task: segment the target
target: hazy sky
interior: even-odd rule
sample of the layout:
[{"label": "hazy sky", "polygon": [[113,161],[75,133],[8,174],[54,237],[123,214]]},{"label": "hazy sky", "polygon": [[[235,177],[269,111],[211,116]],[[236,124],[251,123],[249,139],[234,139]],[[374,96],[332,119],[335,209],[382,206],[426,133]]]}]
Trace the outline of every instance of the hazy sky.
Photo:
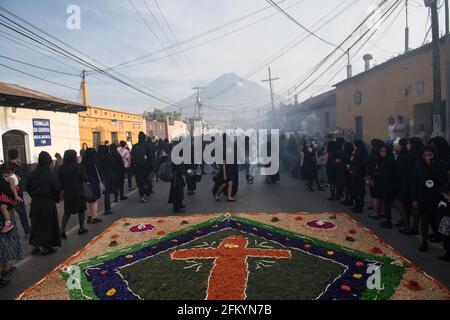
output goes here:
[{"label": "hazy sky", "polygon": [[[268,6],[267,1],[260,0],[131,0],[146,21],[146,25],[128,0],[39,0],[0,0],[1,6],[97,60],[96,65],[113,66],[158,50],[170,43],[159,28],[164,30],[172,45],[175,41],[156,5],[160,6],[178,41],[182,41]],[[285,16],[270,7],[250,17],[171,49],[165,50],[141,62],[147,63],[116,70],[133,81],[144,90],[174,103],[193,93],[192,86],[204,86],[224,73],[233,72],[258,83],[267,77],[267,68],[264,63],[294,41],[304,37],[308,34]],[[301,24],[315,30],[325,21],[335,18],[316,32],[321,38],[332,44],[339,44],[370,10],[371,6],[379,1],[369,0],[277,0],[282,7]],[[271,63],[273,75],[281,78],[275,85],[275,91],[287,97],[287,88],[333,50],[333,46],[311,36],[282,57]],[[112,80],[90,73],[88,79],[90,104],[117,108],[137,112],[165,105]],[[400,6],[352,61],[354,73],[362,72],[364,65],[362,57],[365,53],[373,53],[375,63],[381,63],[404,51],[405,9],[398,15]],[[18,41],[24,40],[0,25],[0,54],[32,64],[73,74],[79,74],[84,67],[61,57],[55,58],[71,66],[67,66],[35,52],[4,38],[13,36]],[[0,66],[0,81],[17,84],[64,98],[77,101],[81,98],[79,92],[43,82]],[[429,25],[428,12],[421,0],[409,0],[410,41],[412,49],[422,45]],[[80,77],[62,75],[30,67],[0,57],[0,63],[70,87],[79,88]],[[345,58],[339,64],[324,75],[310,88],[301,92],[301,99],[318,94],[345,77]],[[81,30],[69,30],[66,26],[68,5],[78,5],[81,10]],[[274,14],[270,17],[215,41],[211,40]],[[444,9],[440,10],[440,28],[444,31]],[[211,42],[179,54],[173,53],[207,42]],[[333,16],[342,11],[341,16]]]}]

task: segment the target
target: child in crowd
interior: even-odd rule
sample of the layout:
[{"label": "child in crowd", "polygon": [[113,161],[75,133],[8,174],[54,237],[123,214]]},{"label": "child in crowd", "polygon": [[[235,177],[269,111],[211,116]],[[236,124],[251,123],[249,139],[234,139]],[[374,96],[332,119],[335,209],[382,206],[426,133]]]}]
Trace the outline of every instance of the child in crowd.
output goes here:
[{"label": "child in crowd", "polygon": [[4,225],[2,229],[1,228],[1,233],[7,233],[12,230],[14,226],[13,226],[8,208],[9,206],[13,206],[20,202],[24,201],[19,197],[18,192],[19,179],[14,173],[14,165],[8,162],[7,162],[1,166],[1,172],[3,179],[0,179],[0,210],[4,221]]}]

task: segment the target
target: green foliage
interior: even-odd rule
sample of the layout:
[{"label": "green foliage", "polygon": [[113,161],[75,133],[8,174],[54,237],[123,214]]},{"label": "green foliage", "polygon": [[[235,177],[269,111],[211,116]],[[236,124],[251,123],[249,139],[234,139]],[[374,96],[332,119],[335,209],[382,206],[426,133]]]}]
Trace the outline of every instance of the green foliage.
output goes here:
[{"label": "green foliage", "polygon": [[146,120],[155,121],[164,121],[169,117],[174,120],[181,120],[181,113],[177,112],[164,112],[163,110],[157,109],[152,110],[154,111],[144,113],[144,117]]}]

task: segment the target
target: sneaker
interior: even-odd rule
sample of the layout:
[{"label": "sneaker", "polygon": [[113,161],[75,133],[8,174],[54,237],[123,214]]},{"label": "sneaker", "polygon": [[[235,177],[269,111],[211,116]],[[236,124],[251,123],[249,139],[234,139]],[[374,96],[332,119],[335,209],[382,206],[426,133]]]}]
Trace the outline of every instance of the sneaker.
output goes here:
[{"label": "sneaker", "polygon": [[11,231],[14,227],[14,225],[13,224],[10,224],[6,225],[2,228],[1,233],[4,234],[5,234]]},{"label": "sneaker", "polygon": [[141,198],[140,201],[140,203],[146,203],[147,201],[147,199],[143,198]]},{"label": "sneaker", "polygon": [[105,211],[104,215],[107,216],[108,215],[112,215],[113,213],[113,211],[109,210],[110,211]]},{"label": "sneaker", "polygon": [[103,219],[98,218],[96,218],[92,220],[92,224],[97,224],[103,221],[101,220]]},{"label": "sneaker", "polygon": [[80,235],[85,234],[89,231],[86,229],[82,229],[80,230],[79,230],[78,234]]},{"label": "sneaker", "polygon": [[87,223],[89,224],[93,223],[91,222],[93,221],[92,216],[89,216],[87,219]]}]

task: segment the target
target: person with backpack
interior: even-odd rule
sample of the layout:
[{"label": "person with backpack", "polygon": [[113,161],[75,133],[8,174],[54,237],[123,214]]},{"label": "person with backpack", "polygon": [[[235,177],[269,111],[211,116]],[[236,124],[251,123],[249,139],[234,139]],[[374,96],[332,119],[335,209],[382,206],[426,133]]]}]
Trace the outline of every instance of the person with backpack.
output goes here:
[{"label": "person with backpack", "polygon": [[148,201],[145,188],[148,180],[149,175],[148,158],[149,160],[150,151],[148,146],[146,142],[146,136],[144,132],[140,132],[138,136],[138,143],[133,146],[131,154],[132,168],[134,169],[135,177],[139,192],[140,198],[140,203],[145,203]]}]

